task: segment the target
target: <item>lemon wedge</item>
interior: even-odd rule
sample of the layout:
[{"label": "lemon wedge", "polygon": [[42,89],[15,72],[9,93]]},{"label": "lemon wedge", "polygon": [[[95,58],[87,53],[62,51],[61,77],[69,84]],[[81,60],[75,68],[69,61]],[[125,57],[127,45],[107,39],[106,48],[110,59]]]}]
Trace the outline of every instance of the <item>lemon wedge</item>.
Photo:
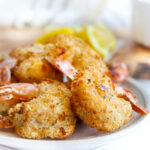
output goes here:
[{"label": "lemon wedge", "polygon": [[99,24],[94,26],[88,25],[87,28],[88,35],[89,41],[91,38],[91,41],[94,37],[95,41],[95,44],[97,40],[97,45],[95,46],[99,46],[98,45],[103,48],[105,49],[112,50],[115,48],[116,44],[116,40],[114,36],[110,30],[105,26],[103,24]]},{"label": "lemon wedge", "polygon": [[[103,46],[105,46],[104,43],[106,41],[103,41],[103,36],[98,35],[98,32],[100,31],[95,30],[95,28],[94,27],[89,25],[89,27],[88,25],[86,30],[87,38],[88,42],[91,46],[92,47],[98,52],[100,53],[103,58],[104,58],[108,55],[109,51],[109,49],[105,47]],[[102,36],[102,41],[101,39]]]},{"label": "lemon wedge", "polygon": [[68,27],[64,28],[55,29],[46,33],[37,39],[35,42],[41,44],[47,44],[48,43],[50,38],[58,34],[73,34],[74,32],[72,28]]},{"label": "lemon wedge", "polygon": [[91,25],[83,26],[79,26],[75,28],[74,29],[75,35],[81,38],[85,41],[95,50],[100,53],[103,58],[104,58],[108,55],[109,51],[113,50],[115,48],[116,44],[116,40],[115,38],[109,29],[102,24],[97,24],[99,25]]}]

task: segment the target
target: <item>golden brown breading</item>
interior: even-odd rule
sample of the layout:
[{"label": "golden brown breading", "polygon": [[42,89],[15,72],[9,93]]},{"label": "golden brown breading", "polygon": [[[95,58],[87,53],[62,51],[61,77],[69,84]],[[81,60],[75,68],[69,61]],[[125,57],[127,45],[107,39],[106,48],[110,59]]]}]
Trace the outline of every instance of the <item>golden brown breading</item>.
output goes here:
[{"label": "golden brown breading", "polygon": [[23,60],[19,65],[15,67],[13,72],[15,76],[16,76],[19,81],[24,82],[39,82],[47,78],[54,79],[61,81],[62,79],[62,74],[60,73],[51,66],[52,65],[48,63],[44,58],[35,56],[32,56],[27,59]]},{"label": "golden brown breading", "polygon": [[76,76],[72,83],[71,90],[73,95],[71,100],[74,112],[76,113],[78,117],[91,127],[97,129],[101,131],[105,131],[110,132],[115,130],[119,128],[123,125],[128,123],[130,120],[132,116],[132,108],[130,103],[122,98],[118,98],[113,88],[113,84],[111,80],[107,74],[102,74],[100,70],[101,70],[101,68],[97,68],[93,65],[89,66]]},{"label": "golden brown breading", "polygon": [[[70,34],[71,35],[59,34],[50,39],[49,42],[50,44],[46,45],[45,49],[48,51],[48,49],[51,49],[50,55],[52,55],[56,57],[61,56],[61,59],[67,59],[77,70],[81,70],[89,64],[95,64],[99,65],[102,69],[101,68],[101,73],[104,69],[104,71],[108,71],[107,68],[103,62],[100,55],[92,49],[89,45],[79,38]],[[57,47],[54,49],[50,48],[53,47],[50,45],[53,44]]]},{"label": "golden brown breading", "polygon": [[51,49],[45,49],[45,46],[39,44],[35,44],[31,46],[26,46],[22,48],[19,48],[15,49],[10,53],[11,57],[13,57],[17,59],[18,63],[13,72],[14,76],[21,82],[39,82],[46,78],[55,79],[61,81],[62,81],[62,73],[59,72],[48,63],[46,59],[45,61],[45,57],[47,54],[47,50],[48,52],[54,47],[53,45],[49,48]]},{"label": "golden brown breading", "polygon": [[50,137],[51,138],[58,138],[60,139],[69,137],[73,132],[75,127],[76,120],[71,110],[70,103],[71,92],[70,91],[64,84],[56,81],[50,80],[49,81],[45,81],[39,84],[40,91],[38,97],[28,102],[24,103],[25,102],[16,105],[15,107],[10,109],[9,111],[9,115],[10,119],[15,127],[16,132],[21,136],[25,138],[31,138],[38,139]]},{"label": "golden brown breading", "polygon": [[32,56],[37,56],[41,57],[43,56],[45,51],[44,46],[44,45],[39,44],[35,44],[31,46],[26,46],[14,49],[14,50],[10,52],[10,56],[15,58],[19,61],[23,61],[23,60],[27,59]]}]

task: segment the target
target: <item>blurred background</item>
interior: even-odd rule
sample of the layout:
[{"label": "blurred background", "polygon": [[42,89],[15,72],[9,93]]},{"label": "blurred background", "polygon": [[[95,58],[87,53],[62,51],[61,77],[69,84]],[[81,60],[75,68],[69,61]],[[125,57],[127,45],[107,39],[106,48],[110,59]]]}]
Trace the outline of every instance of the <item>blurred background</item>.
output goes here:
[{"label": "blurred background", "polygon": [[17,0],[0,0],[0,26],[3,27],[22,27],[37,26],[37,27],[41,26],[45,26],[50,24],[69,25],[73,25],[95,23],[101,20],[105,23],[109,25],[110,25],[110,23],[112,28],[129,27],[130,22],[131,10],[131,1],[129,0],[81,0],[27,0],[21,0],[23,1]]},{"label": "blurred background", "polygon": [[0,0],[0,45],[1,55],[4,55],[12,49],[16,47],[24,45],[33,43],[40,35],[44,34],[46,30],[52,26],[83,26],[89,24],[93,25],[99,23],[103,23],[108,29],[112,31],[115,36],[117,40],[117,44],[113,51],[109,52],[109,54],[106,60],[109,64],[118,63],[116,64],[124,63],[127,65],[130,75],[136,78],[150,78],[150,52],[149,48],[150,44],[150,28],[149,30],[150,23],[149,19],[150,9],[150,0],[4,0]]}]

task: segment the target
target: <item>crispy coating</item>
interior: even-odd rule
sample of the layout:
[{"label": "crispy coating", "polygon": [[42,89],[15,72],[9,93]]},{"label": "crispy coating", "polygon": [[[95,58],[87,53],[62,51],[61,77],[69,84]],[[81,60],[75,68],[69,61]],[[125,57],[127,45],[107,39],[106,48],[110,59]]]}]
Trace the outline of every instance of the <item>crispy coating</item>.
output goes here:
[{"label": "crispy coating", "polygon": [[45,52],[44,45],[38,44],[33,44],[35,45],[20,47],[21,48],[17,48],[10,52],[10,56],[14,58],[17,58],[18,61],[22,61],[29,58],[29,57],[33,56],[37,56],[41,57],[45,55],[44,52]]},{"label": "crispy coating", "polygon": [[19,81],[26,82],[39,82],[43,80],[48,78],[55,79],[59,80],[60,82],[62,79],[62,74],[60,73],[51,66],[44,58],[35,56],[33,56],[29,58],[22,61],[19,65],[15,67],[13,72],[15,76],[16,76]]},{"label": "crispy coating", "polygon": [[22,48],[18,48],[13,50],[10,54],[10,56],[17,59],[18,63],[16,67],[14,68],[13,73],[16,78],[21,82],[39,82],[46,78],[55,79],[59,81],[62,81],[62,73],[59,72],[54,68],[45,60],[45,56],[47,55],[47,50],[48,52],[51,50],[51,46],[50,49],[45,49],[45,46],[39,44],[35,44],[31,46],[26,46]]},{"label": "crispy coating", "polygon": [[[51,44],[46,45],[45,49],[51,49],[50,54],[57,58],[59,55],[60,59],[67,59],[78,71],[81,70],[89,64],[97,65],[97,67],[101,67],[101,72],[105,72],[109,70],[107,69],[106,65],[103,62],[100,55],[92,49],[89,45],[79,38],[74,36],[70,34],[70,35],[59,34],[52,38],[51,38],[49,42]],[[57,48],[53,49],[51,48],[53,43],[56,47]]]},{"label": "crispy coating", "polygon": [[70,103],[71,92],[70,91],[64,84],[56,81],[50,80],[49,81],[45,81],[39,84],[40,91],[38,97],[28,102],[24,103],[25,102],[16,105],[15,107],[10,109],[9,112],[9,117],[15,127],[16,132],[21,136],[25,138],[31,138],[38,139],[50,137],[51,138],[56,138],[60,139],[69,137],[73,132],[75,127],[76,120],[71,110]]},{"label": "crispy coating", "polygon": [[88,66],[87,68],[77,75],[76,74],[75,80],[73,80],[71,88],[72,94],[73,95],[71,100],[74,112],[76,113],[78,117],[91,127],[97,129],[101,131],[105,131],[110,132],[115,130],[128,123],[132,117],[132,108],[130,103],[122,98],[117,97],[113,87],[113,84],[111,80],[107,74],[101,74],[99,69],[94,66]]}]

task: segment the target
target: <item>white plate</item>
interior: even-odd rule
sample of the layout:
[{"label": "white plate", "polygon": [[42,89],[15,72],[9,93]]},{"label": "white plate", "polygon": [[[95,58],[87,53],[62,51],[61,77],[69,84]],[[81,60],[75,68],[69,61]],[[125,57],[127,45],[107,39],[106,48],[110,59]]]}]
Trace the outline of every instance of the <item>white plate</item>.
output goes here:
[{"label": "white plate", "polygon": [[[63,150],[73,150],[90,149],[107,144],[111,141],[119,138],[122,136],[126,136],[124,135],[129,134],[133,131],[137,130],[137,127],[142,124],[147,117],[148,116],[142,116],[136,113],[133,113],[133,119],[126,125],[117,131],[112,133],[105,133],[99,132],[95,129],[88,127],[84,124],[82,124],[78,125],[75,131],[75,132],[69,139],[65,140],[53,140],[49,139],[41,140],[37,140],[25,139],[21,138],[15,134],[16,133],[11,130],[0,130],[0,144],[15,148],[27,150],[37,150],[41,149],[48,150]],[[125,87],[136,93],[138,100],[142,105],[148,109],[150,109],[150,103],[148,100],[149,98],[146,92],[138,85],[136,81],[130,78],[124,83]]]}]

